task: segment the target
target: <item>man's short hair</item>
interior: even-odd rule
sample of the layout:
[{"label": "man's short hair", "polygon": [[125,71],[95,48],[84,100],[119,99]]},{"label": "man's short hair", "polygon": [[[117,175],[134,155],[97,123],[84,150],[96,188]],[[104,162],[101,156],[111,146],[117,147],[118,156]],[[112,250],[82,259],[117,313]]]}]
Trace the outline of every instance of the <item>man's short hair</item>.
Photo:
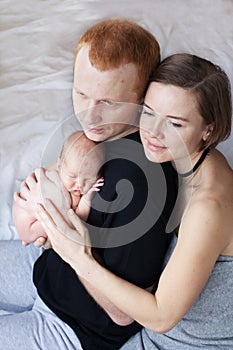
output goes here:
[{"label": "man's short hair", "polygon": [[75,55],[74,64],[75,64],[77,55],[80,49],[84,46],[89,46],[89,58],[92,65],[100,71],[104,71],[113,69],[125,64],[133,63],[138,68],[138,80],[136,88],[138,94],[142,95],[146,89],[149,77],[160,61],[160,48],[158,43],[154,36],[148,31],[134,22],[123,19],[110,19],[99,22],[87,30],[81,37],[78,44]]}]

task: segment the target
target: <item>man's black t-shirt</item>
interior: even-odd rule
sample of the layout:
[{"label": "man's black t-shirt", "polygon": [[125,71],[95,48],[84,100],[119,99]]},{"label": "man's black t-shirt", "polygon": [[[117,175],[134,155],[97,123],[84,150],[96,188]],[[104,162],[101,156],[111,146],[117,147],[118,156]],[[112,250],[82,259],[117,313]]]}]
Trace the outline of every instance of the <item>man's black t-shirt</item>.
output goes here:
[{"label": "man's black t-shirt", "polygon": [[[170,163],[158,164],[150,162],[146,159],[138,132],[121,139],[106,143],[107,157],[102,173],[105,183],[99,194],[93,199],[92,208],[87,223],[92,243],[101,258],[103,265],[117,275],[143,288],[147,288],[153,285],[156,287],[161,272],[164,256],[169,245],[171,236],[166,231],[166,226],[174,206],[177,194],[177,180],[176,173]],[[128,338],[140,330],[141,326],[135,322],[127,326],[120,326],[114,323],[106,313],[89,294],[78,278],[74,270],[57,255],[51,248],[44,252],[36,262],[34,268],[34,282],[40,296],[48,307],[71,327],[77,335],[84,350],[110,350],[119,349]]]}]

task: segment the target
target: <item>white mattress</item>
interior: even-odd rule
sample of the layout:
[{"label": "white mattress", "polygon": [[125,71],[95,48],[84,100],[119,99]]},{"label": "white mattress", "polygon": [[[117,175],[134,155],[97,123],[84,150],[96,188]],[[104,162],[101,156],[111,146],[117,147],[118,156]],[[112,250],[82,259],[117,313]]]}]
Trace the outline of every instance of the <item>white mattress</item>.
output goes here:
[{"label": "white mattress", "polygon": [[[112,17],[122,17],[134,20],[152,32],[157,38],[161,46],[162,58],[170,54],[178,52],[190,52],[210,59],[224,68],[233,83],[233,0],[128,0],[124,1],[114,0],[68,0],[64,1],[54,0],[50,1],[36,0],[1,0],[0,5],[0,27],[1,31],[0,78],[1,95],[0,112],[0,168],[1,172],[0,187],[0,239],[18,239],[11,217],[12,196],[14,191],[19,189],[20,182],[32,171],[37,167],[51,162],[56,159],[61,144],[65,136],[79,126],[73,116],[71,97],[72,77],[72,63],[77,41],[82,32],[91,25],[100,20]],[[229,140],[221,144],[220,148],[233,166],[233,134]]]}]

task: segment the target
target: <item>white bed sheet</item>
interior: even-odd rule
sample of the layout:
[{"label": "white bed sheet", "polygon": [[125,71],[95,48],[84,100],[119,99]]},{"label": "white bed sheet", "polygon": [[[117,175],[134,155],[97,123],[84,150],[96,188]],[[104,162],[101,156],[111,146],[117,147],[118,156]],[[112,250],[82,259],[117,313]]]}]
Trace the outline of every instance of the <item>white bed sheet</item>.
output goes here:
[{"label": "white bed sheet", "polygon": [[[82,32],[91,25],[100,20],[113,17],[123,17],[136,21],[152,32],[157,38],[161,46],[162,58],[170,54],[178,52],[188,52],[203,56],[222,66],[230,77],[233,87],[233,0],[128,0],[124,1],[114,0],[68,0],[64,1],[54,0],[1,0],[0,5],[1,52],[0,57],[0,84],[1,90],[0,119],[0,168],[1,172],[0,187],[0,239],[18,239],[11,217],[12,196],[14,191],[19,189],[20,183],[29,173],[42,164],[55,160],[64,137],[78,126],[73,115],[71,96],[72,80],[72,63],[77,41]],[[233,166],[233,134],[229,140],[221,144],[220,148]]]}]

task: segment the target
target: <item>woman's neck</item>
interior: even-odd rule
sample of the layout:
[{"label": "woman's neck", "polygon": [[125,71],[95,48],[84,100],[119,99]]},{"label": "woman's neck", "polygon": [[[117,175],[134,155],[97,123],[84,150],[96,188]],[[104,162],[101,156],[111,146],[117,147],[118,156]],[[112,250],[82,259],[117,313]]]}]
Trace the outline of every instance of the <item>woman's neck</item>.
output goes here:
[{"label": "woman's neck", "polygon": [[208,148],[203,151],[198,152],[181,159],[175,161],[173,164],[177,172],[180,177],[185,178],[195,174],[195,173],[201,166],[209,152]]}]

